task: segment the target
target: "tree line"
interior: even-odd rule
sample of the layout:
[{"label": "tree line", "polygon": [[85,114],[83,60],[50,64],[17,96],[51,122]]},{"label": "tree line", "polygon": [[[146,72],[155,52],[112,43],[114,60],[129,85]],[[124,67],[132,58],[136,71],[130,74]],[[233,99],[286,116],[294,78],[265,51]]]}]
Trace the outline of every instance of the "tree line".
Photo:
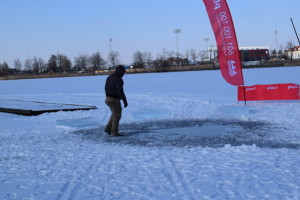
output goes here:
[{"label": "tree line", "polygon": [[[15,59],[12,67],[9,66],[5,60],[2,64],[0,61],[0,75],[19,74],[31,74],[54,73],[60,73],[73,72],[84,71],[84,72],[88,71],[92,71],[106,67],[107,63],[102,57],[100,52],[97,52],[89,56],[82,54],[74,58],[73,63],[70,58],[63,54],[52,54],[47,61],[40,57],[34,57],[30,59],[27,59],[22,63],[20,59]],[[119,55],[117,52],[111,52],[108,59],[114,64],[116,63]]]},{"label": "tree line", "polygon": [[[100,52],[93,53],[92,55],[81,54],[73,58],[73,63],[70,58],[63,54],[52,54],[47,62],[40,57],[27,58],[23,63],[19,58],[14,60],[13,66],[9,66],[5,60],[2,64],[0,60],[0,75],[23,74],[31,74],[54,73],[63,73],[86,72],[94,72],[103,69],[110,69],[120,64],[120,54],[116,51],[112,51],[108,54],[108,58],[105,60]],[[173,51],[168,51],[162,48],[162,52],[157,54],[155,58],[151,52],[143,51],[137,51],[133,53],[132,62],[130,65],[133,68],[156,68],[161,71],[164,71],[167,67],[182,66],[203,64],[212,63],[216,60],[210,60],[209,51],[198,51],[195,49],[188,49],[183,53],[176,53]],[[276,58],[289,59],[283,50],[282,44],[279,51],[274,50],[270,51],[270,58]],[[296,46],[292,42],[287,42],[286,49]]]},{"label": "tree line", "polygon": [[[9,66],[6,61],[0,63],[0,75],[25,74],[59,73],[90,72],[94,72],[98,70],[105,69],[109,69],[122,63],[120,61],[120,56],[119,52],[115,51],[111,51],[108,55],[107,61],[104,59],[100,52],[93,53],[92,55],[81,54],[75,57],[72,62],[68,56],[59,53],[51,55],[49,59],[46,62],[43,58],[39,57],[28,58],[23,62],[18,58],[13,61],[13,66]],[[173,51],[167,51],[163,49],[162,53],[157,54],[156,58],[154,58],[151,52],[143,51],[137,51],[133,53],[133,60],[131,64],[132,68],[164,68],[172,66],[182,66],[194,64],[198,63],[199,58],[203,59],[208,54],[204,51],[200,51],[198,52],[194,49],[187,50],[184,55],[182,54],[177,54]]]}]

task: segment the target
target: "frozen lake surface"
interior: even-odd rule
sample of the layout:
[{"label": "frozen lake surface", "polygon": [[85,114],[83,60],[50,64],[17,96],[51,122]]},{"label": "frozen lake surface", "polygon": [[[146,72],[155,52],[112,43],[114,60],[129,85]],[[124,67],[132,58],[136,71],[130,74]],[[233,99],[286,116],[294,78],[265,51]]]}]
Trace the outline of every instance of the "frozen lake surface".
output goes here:
[{"label": "frozen lake surface", "polygon": [[[226,84],[218,71],[200,71],[147,74],[129,74],[124,76],[125,88],[129,104],[123,111],[120,130],[125,136],[118,138],[111,138],[102,130],[111,115],[105,103],[104,85],[106,76],[0,81],[0,97],[7,100],[14,99],[29,101],[55,102],[67,104],[92,105],[98,106],[98,110],[49,113],[31,117],[0,113],[0,199],[142,199],[300,199],[300,106],[299,102],[248,102],[246,107],[243,102],[237,102],[237,87]],[[283,67],[281,68],[253,69],[244,70],[246,85],[284,83],[299,83],[300,67]]]}]

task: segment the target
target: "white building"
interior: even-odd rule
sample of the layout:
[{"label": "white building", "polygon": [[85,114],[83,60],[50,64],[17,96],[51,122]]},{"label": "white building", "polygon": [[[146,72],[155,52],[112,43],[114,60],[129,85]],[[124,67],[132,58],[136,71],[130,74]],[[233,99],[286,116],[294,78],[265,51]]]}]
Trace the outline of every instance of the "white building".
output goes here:
[{"label": "white building", "polygon": [[287,54],[288,58],[293,59],[300,59],[300,46],[296,46],[287,50],[286,51],[285,53]]}]

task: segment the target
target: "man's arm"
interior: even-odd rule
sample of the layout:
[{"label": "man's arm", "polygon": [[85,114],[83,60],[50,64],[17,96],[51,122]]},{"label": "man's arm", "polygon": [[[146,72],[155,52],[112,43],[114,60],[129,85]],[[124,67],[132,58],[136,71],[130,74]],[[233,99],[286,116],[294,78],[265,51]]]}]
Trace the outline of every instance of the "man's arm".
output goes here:
[{"label": "man's arm", "polygon": [[124,104],[125,109],[128,105],[127,99],[125,94],[123,88],[124,83],[122,79],[119,79],[116,83],[116,87],[118,95],[122,100]]}]

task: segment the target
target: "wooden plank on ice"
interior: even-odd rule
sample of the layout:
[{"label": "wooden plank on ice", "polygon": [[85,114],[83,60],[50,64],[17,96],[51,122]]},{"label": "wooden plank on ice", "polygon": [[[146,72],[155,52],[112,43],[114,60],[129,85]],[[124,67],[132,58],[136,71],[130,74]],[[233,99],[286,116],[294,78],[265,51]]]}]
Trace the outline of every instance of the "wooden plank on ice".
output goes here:
[{"label": "wooden plank on ice", "polygon": [[45,113],[63,111],[69,111],[86,110],[97,109],[97,107],[95,106],[81,105],[71,104],[51,103],[36,101],[11,100],[1,99],[0,100],[0,112],[3,112],[16,114],[28,116],[34,116],[39,115]]}]

